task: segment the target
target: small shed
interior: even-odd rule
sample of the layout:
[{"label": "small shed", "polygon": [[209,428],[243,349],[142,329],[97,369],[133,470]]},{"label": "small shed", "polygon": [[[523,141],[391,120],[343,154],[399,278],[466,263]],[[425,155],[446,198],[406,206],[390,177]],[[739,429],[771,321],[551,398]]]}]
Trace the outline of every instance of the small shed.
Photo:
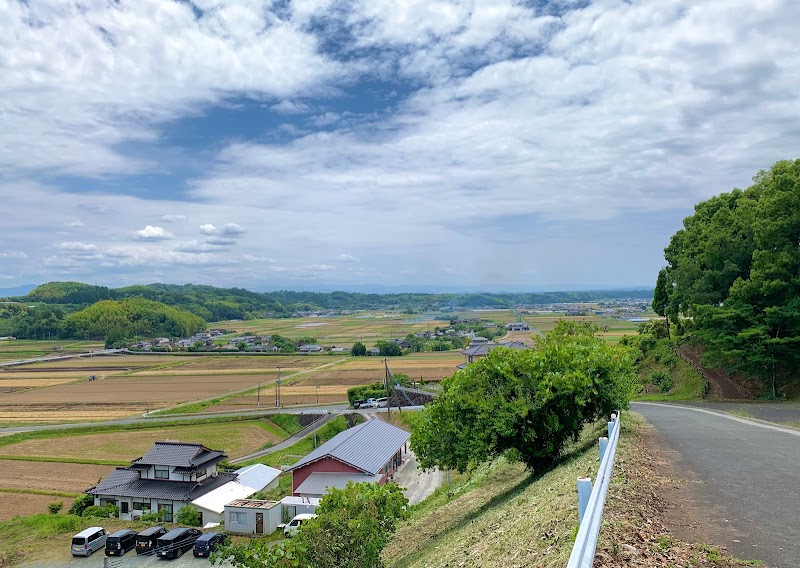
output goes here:
[{"label": "small shed", "polygon": [[281,500],[281,504],[285,512],[284,516],[286,519],[290,519],[299,514],[314,514],[321,503],[319,498],[313,498],[298,496],[286,496]]},{"label": "small shed", "polygon": [[237,499],[225,505],[224,512],[225,527],[228,532],[243,534],[272,534],[283,521],[283,508],[280,502],[263,500],[245,499]]}]

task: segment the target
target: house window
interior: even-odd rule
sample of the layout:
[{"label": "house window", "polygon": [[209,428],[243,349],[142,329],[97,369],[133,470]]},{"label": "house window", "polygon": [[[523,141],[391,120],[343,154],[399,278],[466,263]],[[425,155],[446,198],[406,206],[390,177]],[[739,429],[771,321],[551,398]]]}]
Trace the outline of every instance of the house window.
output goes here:
[{"label": "house window", "polygon": [[133,510],[142,511],[149,510],[150,508],[150,504],[145,502],[135,502],[135,500],[132,504],[132,508]]},{"label": "house window", "polygon": [[103,507],[110,505],[116,505],[116,500],[113,498],[101,498],[100,501],[100,506]]},{"label": "house window", "polygon": [[230,512],[230,520],[231,524],[247,524],[247,514],[244,512]]},{"label": "house window", "polygon": [[155,479],[169,479],[169,467],[165,466],[155,466],[154,471],[155,469]]},{"label": "house window", "polygon": [[129,503],[126,501],[122,501],[120,504],[120,513],[125,514],[129,513]]}]

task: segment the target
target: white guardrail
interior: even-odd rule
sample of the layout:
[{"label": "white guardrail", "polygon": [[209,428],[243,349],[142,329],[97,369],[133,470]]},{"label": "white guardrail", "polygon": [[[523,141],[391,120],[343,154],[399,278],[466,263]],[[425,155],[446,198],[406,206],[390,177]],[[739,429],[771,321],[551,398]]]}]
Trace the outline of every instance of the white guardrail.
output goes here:
[{"label": "white guardrail", "polygon": [[580,526],[570,557],[567,568],[592,568],[602,519],[602,515],[613,468],[615,455],[620,433],[620,424],[619,413],[612,414],[612,419],[608,424],[608,438],[600,438],[599,443],[601,461],[593,488],[589,478],[578,478],[578,494]]}]

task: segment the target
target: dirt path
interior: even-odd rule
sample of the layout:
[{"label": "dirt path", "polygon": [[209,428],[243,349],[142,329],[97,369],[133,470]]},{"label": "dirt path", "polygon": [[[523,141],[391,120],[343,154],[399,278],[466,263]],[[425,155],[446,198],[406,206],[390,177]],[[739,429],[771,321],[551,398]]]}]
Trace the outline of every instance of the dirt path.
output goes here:
[{"label": "dirt path", "polygon": [[686,346],[681,346],[676,349],[679,355],[690,362],[705,378],[711,386],[711,392],[715,398],[723,400],[746,400],[750,398],[733,380],[720,370],[706,367],[702,364],[698,353]]},{"label": "dirt path", "polygon": [[393,481],[400,486],[405,488],[404,494],[409,499],[409,503],[413,505],[419,503],[435,491],[442,483],[445,475],[438,469],[426,472],[418,470],[416,458],[414,454],[409,450],[405,461],[399,470],[395,473]]}]

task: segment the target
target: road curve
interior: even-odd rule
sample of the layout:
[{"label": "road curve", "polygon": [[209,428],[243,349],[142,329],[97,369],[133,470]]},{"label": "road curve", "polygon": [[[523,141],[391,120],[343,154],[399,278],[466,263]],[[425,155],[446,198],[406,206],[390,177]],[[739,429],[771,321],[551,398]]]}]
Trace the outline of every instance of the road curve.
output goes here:
[{"label": "road curve", "polygon": [[717,529],[711,529],[718,543],[725,546],[735,555],[742,558],[764,560],[771,568],[795,568],[800,566],[800,458],[800,429],[788,428],[705,409],[666,404],[632,403],[632,409],[641,414],[656,428],[667,445],[679,455],[676,466],[692,474],[701,484],[696,492],[700,502],[693,503]]}]

